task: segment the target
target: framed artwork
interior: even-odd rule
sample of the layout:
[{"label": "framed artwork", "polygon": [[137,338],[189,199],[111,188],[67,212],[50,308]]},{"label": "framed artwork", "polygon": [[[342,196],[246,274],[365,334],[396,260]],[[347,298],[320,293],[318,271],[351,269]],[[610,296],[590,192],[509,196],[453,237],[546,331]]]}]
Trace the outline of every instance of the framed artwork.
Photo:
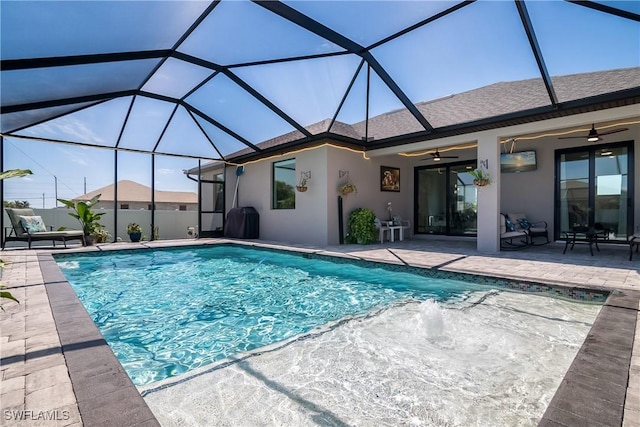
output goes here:
[{"label": "framed artwork", "polygon": [[381,166],[380,173],[380,190],[385,191],[400,192],[400,169],[395,167]]}]

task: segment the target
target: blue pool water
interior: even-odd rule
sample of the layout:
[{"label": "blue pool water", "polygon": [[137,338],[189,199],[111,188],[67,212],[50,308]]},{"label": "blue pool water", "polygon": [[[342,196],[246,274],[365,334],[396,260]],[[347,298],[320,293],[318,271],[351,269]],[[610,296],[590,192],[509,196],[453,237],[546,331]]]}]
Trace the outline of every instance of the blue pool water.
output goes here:
[{"label": "blue pool water", "polygon": [[434,279],[413,274],[305,258],[299,255],[227,245],[181,249],[121,251],[98,255],[67,255],[55,257],[58,264],[103,335],[136,385],[144,385],[176,375],[230,356],[284,340],[349,315],[358,315],[394,302],[411,299],[424,301],[429,299],[440,302],[462,300],[470,291],[488,288],[461,281]]}]

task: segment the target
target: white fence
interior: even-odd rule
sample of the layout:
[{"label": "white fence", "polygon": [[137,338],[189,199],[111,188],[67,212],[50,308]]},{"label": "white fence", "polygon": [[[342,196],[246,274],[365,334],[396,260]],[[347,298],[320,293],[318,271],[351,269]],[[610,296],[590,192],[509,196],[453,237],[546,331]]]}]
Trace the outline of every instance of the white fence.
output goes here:
[{"label": "white fence", "polygon": [[[194,238],[198,223],[198,211],[180,211],[158,210],[155,213],[155,224],[158,229],[159,240]],[[113,241],[119,236],[124,242],[129,240],[126,229],[129,223],[137,223],[142,227],[145,240],[151,240],[152,235],[151,222],[151,212],[147,210],[118,210],[118,228],[114,234],[114,209],[100,209],[96,212],[105,212],[99,222],[107,229],[110,234],[109,242]],[[35,215],[41,216],[47,227],[52,226],[54,230],[63,227],[70,229],[80,229],[80,222],[68,214],[73,210],[65,208],[57,208],[55,209],[34,209]],[[11,227],[11,223],[5,210],[3,210],[5,228]]]}]

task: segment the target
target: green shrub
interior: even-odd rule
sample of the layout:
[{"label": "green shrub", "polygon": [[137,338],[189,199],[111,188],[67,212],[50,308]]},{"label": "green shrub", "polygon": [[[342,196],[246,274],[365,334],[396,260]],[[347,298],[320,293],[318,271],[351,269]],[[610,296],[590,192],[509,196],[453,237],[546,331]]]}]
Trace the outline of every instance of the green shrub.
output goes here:
[{"label": "green shrub", "polygon": [[348,221],[348,233],[346,239],[346,243],[370,244],[376,241],[377,231],[375,224],[375,214],[371,209],[365,208],[358,208],[350,213]]}]

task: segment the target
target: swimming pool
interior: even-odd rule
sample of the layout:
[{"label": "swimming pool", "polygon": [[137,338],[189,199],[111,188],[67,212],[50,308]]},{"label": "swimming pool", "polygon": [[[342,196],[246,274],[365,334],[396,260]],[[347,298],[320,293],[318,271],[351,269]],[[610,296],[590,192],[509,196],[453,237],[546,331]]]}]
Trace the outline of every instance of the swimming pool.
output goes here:
[{"label": "swimming pool", "polygon": [[[372,263],[331,262],[323,257],[250,249],[231,245],[167,250],[121,251],[97,255],[64,255],[55,259],[108,342],[163,424],[173,425],[177,410],[183,412],[175,423],[200,424],[267,419],[306,425],[304,415],[292,418],[301,401],[320,401],[356,425],[383,419],[403,419],[406,424],[434,417],[456,425],[474,420],[459,418],[462,413],[490,420],[498,417],[509,424],[524,417],[532,426],[541,415],[580,346],[598,312],[600,306],[508,292],[490,285],[491,279],[482,279],[483,286],[440,275],[406,273],[402,267],[379,266]],[[244,411],[228,411],[239,398],[255,402]],[[301,397],[280,402],[279,397],[291,395],[281,389],[300,391],[309,388]],[[248,355],[231,365],[225,359],[239,353]]]},{"label": "swimming pool", "polygon": [[287,339],[346,316],[363,314],[377,307],[413,299],[421,300],[452,301],[465,299],[470,291],[482,287],[456,280],[436,280],[410,274],[306,258],[292,254],[225,245],[221,246],[191,249],[119,252],[97,256],[78,255],[58,257],[57,262],[101,332],[136,385],[142,385],[180,374],[223,358]]}]

